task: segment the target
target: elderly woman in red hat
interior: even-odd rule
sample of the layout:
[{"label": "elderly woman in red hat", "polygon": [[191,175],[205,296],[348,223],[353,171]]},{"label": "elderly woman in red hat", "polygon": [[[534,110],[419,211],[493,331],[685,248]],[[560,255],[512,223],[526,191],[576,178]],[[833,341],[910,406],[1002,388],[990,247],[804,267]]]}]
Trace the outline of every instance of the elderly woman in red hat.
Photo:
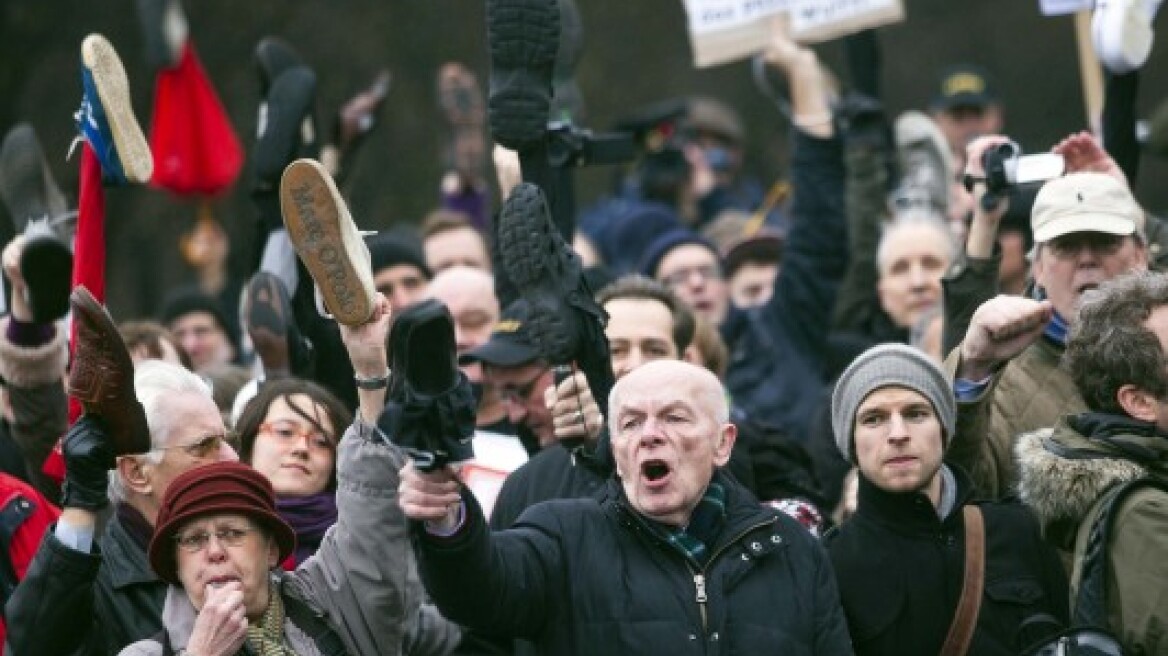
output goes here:
[{"label": "elderly woman in red hat", "polygon": [[[435,629],[420,608],[423,591],[414,562],[406,520],[397,503],[398,472],[406,458],[374,425],[384,403],[385,390],[360,390],[360,413],[338,444],[336,456],[336,523],[325,535],[316,553],[290,572],[278,567],[296,548],[296,533],[277,511],[273,486],[263,474],[243,463],[218,463],[193,469],[175,478],[164,496],[148,551],[151,569],[170,585],[162,612],[163,631],[121,650],[127,656],[161,656],[172,654],[231,656],[240,653],[280,656],[303,654],[341,655],[394,654],[413,649]],[[379,294],[373,317],[361,325],[341,329],[356,372],[367,377],[388,370],[385,347],[390,315],[388,302]]]}]

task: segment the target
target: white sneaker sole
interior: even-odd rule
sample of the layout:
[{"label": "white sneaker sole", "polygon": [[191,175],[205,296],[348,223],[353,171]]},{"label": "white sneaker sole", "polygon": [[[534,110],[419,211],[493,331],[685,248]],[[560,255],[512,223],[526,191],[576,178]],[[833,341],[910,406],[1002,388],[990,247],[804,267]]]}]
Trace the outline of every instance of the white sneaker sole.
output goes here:
[{"label": "white sneaker sole", "polygon": [[281,176],[280,201],[283,218],[290,239],[297,253],[317,284],[329,311],[339,323],[351,326],[365,324],[373,314],[376,296],[372,276],[369,251],[331,177],[319,162],[301,158],[289,165]]},{"label": "white sneaker sole", "polygon": [[1152,49],[1154,38],[1151,22],[1160,0],[1101,0],[1097,5],[1092,21],[1092,36],[1097,55],[1107,69],[1114,74],[1125,74],[1139,69],[1146,63]]},{"label": "white sneaker sole", "polygon": [[116,51],[106,38],[98,34],[91,34],[84,39],[81,47],[82,63],[91,73],[114,140],[114,144],[126,178],[131,182],[143,184],[149,182],[153,171],[153,158],[140,126],[133,112],[128,81],[123,65]]}]

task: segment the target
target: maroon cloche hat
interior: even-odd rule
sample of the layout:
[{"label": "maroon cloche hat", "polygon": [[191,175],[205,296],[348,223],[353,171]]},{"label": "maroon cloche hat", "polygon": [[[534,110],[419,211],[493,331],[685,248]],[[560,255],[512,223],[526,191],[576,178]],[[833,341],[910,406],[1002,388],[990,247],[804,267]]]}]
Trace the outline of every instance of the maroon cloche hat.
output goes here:
[{"label": "maroon cloche hat", "polygon": [[273,488],[265,476],[249,466],[238,462],[220,462],[190,469],[173,480],[164,497],[148,552],[151,568],[163,580],[176,585],[181,584],[178,578],[175,535],[184,524],[198,517],[213,514],[241,514],[259,523],[273,535],[279,548],[281,561],[294,551],[296,544],[295,532],[276,512]]}]

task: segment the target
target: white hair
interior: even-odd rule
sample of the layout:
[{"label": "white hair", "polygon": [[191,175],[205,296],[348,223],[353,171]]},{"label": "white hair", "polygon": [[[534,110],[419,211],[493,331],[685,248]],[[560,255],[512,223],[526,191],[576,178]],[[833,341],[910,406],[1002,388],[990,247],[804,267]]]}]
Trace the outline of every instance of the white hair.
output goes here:
[{"label": "white hair", "polygon": [[[159,360],[144,360],[135,366],[134,387],[137,399],[144,408],[152,449],[142,456],[147,463],[158,464],[165,454],[161,450],[171,429],[170,414],[166,409],[167,399],[178,395],[191,393],[203,395],[209,399],[213,398],[210,386],[199,376],[180,366]],[[125,486],[117,470],[111,470],[107,490],[110,500],[115,503],[125,502],[128,498]]]},{"label": "white hair", "polygon": [[933,211],[918,209],[911,209],[896,213],[882,228],[876,255],[878,271],[883,274],[889,256],[888,251],[891,236],[907,228],[921,226],[932,228],[941,236],[946,255],[950,263],[956,262],[960,254],[960,245],[950,229],[939,214]]},{"label": "white hair", "polygon": [[622,403],[625,388],[639,380],[642,376],[654,374],[657,370],[668,371],[675,380],[690,379],[697,383],[697,401],[700,406],[709,410],[716,424],[728,424],[730,415],[728,401],[721,381],[710,370],[679,360],[657,360],[639,367],[616,382],[609,395],[608,409],[610,434],[614,436],[618,434],[617,419]]}]

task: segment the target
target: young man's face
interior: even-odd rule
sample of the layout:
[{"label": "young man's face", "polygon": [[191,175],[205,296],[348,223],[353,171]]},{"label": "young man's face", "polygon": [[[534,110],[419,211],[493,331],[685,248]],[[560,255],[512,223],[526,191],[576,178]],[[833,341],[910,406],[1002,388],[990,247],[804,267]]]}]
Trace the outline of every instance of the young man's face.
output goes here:
[{"label": "young man's face", "polygon": [[857,409],[854,425],[854,453],[861,474],[870,482],[884,491],[898,493],[925,491],[935,485],[943,454],[943,431],[935,410],[927,398],[915,391],[899,387],[884,387],[870,393]]},{"label": "young man's face", "polygon": [[427,281],[419,267],[409,264],[401,264],[387,267],[375,272],[373,279],[374,285],[378,292],[384,294],[389,301],[393,312],[398,312],[418,302],[425,296]]},{"label": "young man's face", "polygon": [[464,227],[444,231],[427,237],[423,244],[427,265],[436,274],[453,266],[460,265],[490,271],[490,260],[482,235],[472,227]]},{"label": "young man's face", "polygon": [[234,349],[228,336],[210,312],[194,311],[178,317],[171,322],[169,327],[175,338],[191,358],[192,365],[195,371],[201,371],[213,365],[230,363],[234,356]]},{"label": "young man's face", "polygon": [[674,248],[661,259],[656,272],[656,278],[667,285],[696,313],[702,316],[715,325],[720,325],[728,312],[729,294],[720,263],[714,253],[704,246],[696,244],[685,244]]},{"label": "young man's face", "polygon": [[749,308],[763,305],[770,299],[773,294],[776,276],[779,272],[779,265],[774,263],[748,262],[743,264],[734,272],[729,281],[730,296],[735,306],[742,308]]},{"label": "young man's face", "polygon": [[673,318],[669,308],[657,300],[645,298],[616,298],[605,303],[604,308],[609,315],[609,320],[605,330],[610,346],[613,370],[617,379],[649,361],[661,359],[678,359],[680,355],[673,337]]}]

